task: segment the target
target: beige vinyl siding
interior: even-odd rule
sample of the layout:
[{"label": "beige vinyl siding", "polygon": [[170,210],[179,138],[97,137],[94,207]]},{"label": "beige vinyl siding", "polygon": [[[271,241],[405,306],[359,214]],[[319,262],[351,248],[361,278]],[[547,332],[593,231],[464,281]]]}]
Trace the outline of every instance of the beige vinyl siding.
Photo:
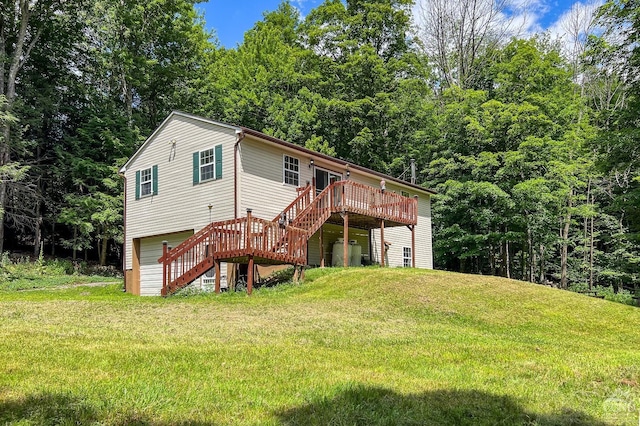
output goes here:
[{"label": "beige vinyl siding", "polygon": [[[424,193],[420,193],[410,188],[403,187],[392,182],[386,181],[386,190],[400,194],[404,191],[409,193],[411,197],[418,194],[418,222],[416,227],[415,248],[416,267],[429,269],[433,269],[432,254],[432,236],[431,219],[430,196]],[[411,247],[411,231],[405,226],[398,227],[385,227],[385,240],[391,244],[384,263],[392,267],[403,267],[403,247]],[[380,263],[380,230],[375,228],[372,232],[372,261]],[[351,173],[351,180],[378,188],[380,187],[380,179],[376,179],[365,176],[356,171]]]},{"label": "beige vinyl siding", "polygon": [[[267,143],[247,137],[240,144],[241,171],[239,177],[240,216],[244,215],[247,208],[251,208],[254,216],[270,220],[274,218],[297,197],[296,187],[284,184],[283,173],[283,155],[287,154],[299,158],[300,172],[300,187],[312,181],[313,169],[309,167],[311,157],[283,147]],[[409,192],[410,196],[418,194],[418,224],[416,228],[416,266],[420,268],[432,268],[431,216],[429,195],[393,183],[387,182],[386,189],[400,194],[404,191]],[[385,228],[385,240],[392,243],[387,253],[387,265],[401,267],[403,263],[403,247],[411,247],[411,231],[405,226],[400,227]],[[373,253],[369,253],[368,241],[359,241],[365,253],[370,255],[372,261],[380,262],[379,229],[373,229],[372,234]],[[319,263],[319,237],[317,233],[309,240],[308,264],[314,265]],[[350,179],[379,189],[380,179],[368,176],[352,168]],[[345,166],[322,159],[314,158],[314,166],[342,174],[345,179]],[[331,247],[336,239],[324,238],[325,252],[325,261],[328,266],[331,261]]]},{"label": "beige vinyl siding", "polygon": [[[212,204],[211,217],[213,221],[233,218],[233,152],[236,139],[234,130],[180,115],[174,115],[157,131],[144,149],[128,167],[125,173],[127,189],[126,246],[126,269],[131,268],[131,255],[132,239],[171,233],[188,229],[199,230],[209,222],[209,212],[208,205]],[[193,152],[215,147],[222,144],[222,178],[193,185]],[[158,166],[158,195],[135,199],[136,171],[154,166]]]},{"label": "beige vinyl siding", "polygon": [[158,264],[158,258],[162,256],[162,242],[166,240],[169,246],[174,247],[192,235],[192,231],[145,238],[140,239],[140,296],[160,296],[163,282],[163,271],[162,264]]},{"label": "beige vinyl siding", "polygon": [[240,208],[238,214],[244,217],[247,208],[251,208],[254,216],[268,220],[272,220],[297,197],[296,187],[284,183],[283,166],[283,158],[285,154],[299,159],[300,174],[299,179],[300,186],[305,186],[307,182],[311,182],[311,170],[309,166],[309,157],[304,156],[297,152],[288,150],[284,148],[256,140],[246,136],[241,143],[239,155],[240,159],[239,188]]}]

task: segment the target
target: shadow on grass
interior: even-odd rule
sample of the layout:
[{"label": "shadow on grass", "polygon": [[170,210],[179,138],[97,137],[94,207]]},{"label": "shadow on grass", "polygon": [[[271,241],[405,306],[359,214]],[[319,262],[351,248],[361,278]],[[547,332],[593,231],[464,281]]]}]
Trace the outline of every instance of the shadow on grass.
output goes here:
[{"label": "shadow on grass", "polygon": [[10,424],[51,426],[56,425],[78,425],[105,424],[117,426],[133,425],[138,426],[159,426],[180,425],[210,426],[214,424],[189,420],[183,421],[162,422],[137,413],[118,413],[110,412],[106,409],[100,410],[83,400],[69,395],[59,394],[42,393],[24,398],[11,400],[0,399],[0,425]]},{"label": "shadow on grass", "polygon": [[605,424],[581,412],[570,410],[551,415],[528,412],[510,397],[494,395],[478,391],[461,391],[447,390],[426,392],[421,394],[402,395],[386,389],[362,386],[358,386],[342,392],[330,399],[325,398],[314,401],[299,407],[276,413],[281,422],[286,425],[451,425],[574,425],[597,426]]}]

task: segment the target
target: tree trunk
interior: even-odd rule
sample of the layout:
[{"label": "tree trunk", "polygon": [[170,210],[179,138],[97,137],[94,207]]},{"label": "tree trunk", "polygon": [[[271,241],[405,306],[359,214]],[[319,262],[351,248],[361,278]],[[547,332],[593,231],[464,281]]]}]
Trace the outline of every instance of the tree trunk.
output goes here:
[{"label": "tree trunk", "polygon": [[108,244],[108,238],[104,237],[101,240],[101,244],[100,261],[99,261],[101,266],[105,266],[106,265],[106,261]]},{"label": "tree trunk", "polygon": [[[12,41],[13,49],[8,56],[6,49],[6,39],[4,34],[0,34],[1,42],[0,56],[3,60],[0,69],[0,95],[6,96],[6,111],[11,112],[16,95],[16,84],[19,72],[27,61],[33,48],[37,43],[43,31],[43,27],[36,29],[29,26],[32,15],[31,7],[35,7],[38,3],[27,0],[19,0],[17,11],[9,23],[9,17],[2,17],[7,20],[1,23],[7,26],[5,30],[15,37]],[[4,248],[5,226],[5,216],[4,212],[7,204],[7,182],[11,177],[3,175],[0,181],[0,254]],[[4,125],[2,131],[2,140],[0,140],[0,167],[10,164],[11,128],[11,123],[7,121]],[[43,22],[48,22],[49,16],[40,16]],[[10,8],[16,7],[13,4]]]},{"label": "tree trunk", "polygon": [[72,259],[75,261],[77,258],[77,232],[78,234],[77,226],[74,226],[73,231],[73,248]]},{"label": "tree trunk", "polygon": [[533,241],[532,233],[530,227],[527,227],[527,234],[528,256],[529,265],[528,272],[528,282],[534,282],[534,275],[535,255],[533,247]]},{"label": "tree trunk", "polygon": [[[584,253],[583,251],[583,265],[584,265],[582,269],[585,273],[586,276],[587,274],[586,268],[587,270],[589,263],[589,238],[588,227],[589,219],[586,215],[584,218],[583,229]],[[591,190],[591,178],[589,178],[588,181],[587,190],[586,201],[588,204],[590,200]]]},{"label": "tree trunk", "polygon": [[562,246],[561,247],[561,281],[560,285],[562,289],[567,289],[568,285],[568,244],[570,225],[572,214],[571,212],[573,191],[571,189],[568,200],[567,211],[564,220],[564,225],[561,231]]},{"label": "tree trunk", "polygon": [[55,220],[52,221],[51,232],[51,256],[55,256]]},{"label": "tree trunk", "polygon": [[510,260],[509,245],[509,241],[505,241],[505,257],[506,263],[505,261],[506,273],[506,278],[511,278],[510,266],[511,258]]},{"label": "tree trunk", "polygon": [[490,264],[490,274],[493,276],[497,275],[496,274],[496,265],[495,250],[494,245],[490,246],[490,260],[489,258]]},{"label": "tree trunk", "polygon": [[[594,218],[592,213],[590,220],[590,242],[589,265],[589,289],[592,290],[594,282],[594,272],[593,268],[594,264]],[[594,204],[594,197],[591,193],[591,201],[592,207]]]},{"label": "tree trunk", "polygon": [[545,248],[543,244],[540,244],[539,254],[540,258],[540,274],[539,279],[540,283],[544,283],[546,281],[545,278],[545,259],[544,255],[545,251]]},{"label": "tree trunk", "polygon": [[34,233],[34,256],[37,257],[40,255],[41,248],[42,234],[42,230],[41,226],[43,220],[41,212],[41,208],[40,201],[37,201],[36,214],[35,228]]},{"label": "tree trunk", "polygon": [[[7,184],[8,176],[3,176],[0,180],[0,253],[2,253],[4,249],[5,223],[5,212],[7,197]],[[10,161],[10,151],[9,146],[11,134],[11,124],[8,122],[3,125],[3,134],[2,139],[0,142],[0,167],[8,165]],[[7,101],[7,109],[10,110],[10,103]]]}]

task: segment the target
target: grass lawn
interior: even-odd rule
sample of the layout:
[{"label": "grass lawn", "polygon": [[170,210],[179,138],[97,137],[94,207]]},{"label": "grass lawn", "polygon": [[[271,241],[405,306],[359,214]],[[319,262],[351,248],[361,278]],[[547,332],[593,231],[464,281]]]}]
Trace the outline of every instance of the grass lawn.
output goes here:
[{"label": "grass lawn", "polygon": [[204,295],[167,298],[141,298],[122,293],[120,285],[20,292],[0,291],[0,424],[143,424],[158,425],[181,424],[212,425],[238,424],[385,425],[563,425],[638,424],[640,404],[640,309],[550,288],[498,278],[419,270],[366,268],[308,271],[306,283],[256,291],[250,298],[243,294]]}]

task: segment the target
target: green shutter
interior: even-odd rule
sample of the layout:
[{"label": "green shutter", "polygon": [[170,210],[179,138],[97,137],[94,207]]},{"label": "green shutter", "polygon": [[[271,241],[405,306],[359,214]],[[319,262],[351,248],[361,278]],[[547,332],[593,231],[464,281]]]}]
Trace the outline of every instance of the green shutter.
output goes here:
[{"label": "green shutter", "polygon": [[140,170],[136,171],[135,180],[135,198],[137,201],[140,197]]},{"label": "green shutter", "polygon": [[155,165],[152,168],[152,179],[153,195],[157,195],[158,193],[158,167],[159,166]]},{"label": "green shutter", "polygon": [[193,185],[197,185],[199,182],[199,162],[200,156],[199,152],[194,152],[193,155]]},{"label": "green shutter", "polygon": [[222,145],[219,145],[215,146],[215,179],[220,179],[222,176]]}]

